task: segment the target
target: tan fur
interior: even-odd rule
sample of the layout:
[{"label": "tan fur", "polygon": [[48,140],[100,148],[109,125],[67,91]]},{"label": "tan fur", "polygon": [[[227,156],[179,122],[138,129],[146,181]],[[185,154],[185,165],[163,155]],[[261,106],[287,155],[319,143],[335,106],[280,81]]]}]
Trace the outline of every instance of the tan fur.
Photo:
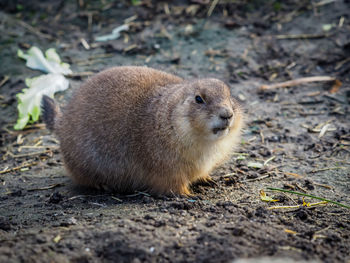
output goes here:
[{"label": "tan fur", "polygon": [[[100,187],[120,192],[129,192],[135,190],[142,190],[158,194],[175,194],[190,195],[189,185],[198,180],[209,180],[209,173],[216,167],[226,161],[239,140],[243,116],[240,106],[230,95],[229,88],[221,81],[214,79],[206,79],[186,81],[176,76],[145,67],[115,67],[97,74],[80,87],[54,123],[54,129],[60,141],[62,154],[66,168],[77,183],[93,187]],[[228,128],[215,134],[214,129],[222,125],[229,123]],[[198,94],[205,100],[204,104],[197,103],[195,99]],[[233,113],[232,117],[225,122],[222,115]]]}]

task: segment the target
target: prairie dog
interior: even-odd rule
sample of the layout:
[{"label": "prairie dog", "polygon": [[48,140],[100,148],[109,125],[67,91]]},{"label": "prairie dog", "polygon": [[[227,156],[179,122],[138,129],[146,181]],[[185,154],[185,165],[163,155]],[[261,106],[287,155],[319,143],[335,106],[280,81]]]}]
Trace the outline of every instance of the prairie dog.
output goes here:
[{"label": "prairie dog", "polygon": [[42,103],[44,120],[48,129],[54,132],[58,137],[65,166],[72,178],[79,184],[91,187],[102,188],[120,192],[128,192],[136,190],[145,191],[155,194],[171,194],[190,195],[189,184],[199,180],[210,180],[209,174],[213,169],[227,160],[231,152],[238,143],[243,122],[243,115],[240,105],[230,94],[230,89],[222,81],[215,79],[203,79],[188,81],[173,75],[147,67],[123,66],[105,70],[88,79],[75,93],[68,104],[61,110],[51,97],[44,96]]}]

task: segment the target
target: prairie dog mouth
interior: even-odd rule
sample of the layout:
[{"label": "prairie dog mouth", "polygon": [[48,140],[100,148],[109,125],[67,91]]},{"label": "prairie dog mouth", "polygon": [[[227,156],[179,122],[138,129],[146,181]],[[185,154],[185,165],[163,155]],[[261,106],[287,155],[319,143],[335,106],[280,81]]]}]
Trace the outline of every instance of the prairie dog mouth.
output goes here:
[{"label": "prairie dog mouth", "polygon": [[213,133],[216,135],[219,131],[220,132],[225,130],[229,127],[227,126],[223,127],[218,127],[213,129]]}]

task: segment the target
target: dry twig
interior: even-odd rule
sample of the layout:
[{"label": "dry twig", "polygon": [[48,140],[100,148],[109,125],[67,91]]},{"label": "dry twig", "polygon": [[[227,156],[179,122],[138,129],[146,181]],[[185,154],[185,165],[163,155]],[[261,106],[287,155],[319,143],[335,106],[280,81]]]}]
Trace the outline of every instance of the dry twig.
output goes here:
[{"label": "dry twig", "polygon": [[310,173],[314,173],[330,170],[334,170],[343,169],[347,169],[347,167],[344,167],[340,166],[338,167],[327,167],[319,169],[317,169],[310,171]]},{"label": "dry twig", "polygon": [[7,75],[6,74],[0,82],[0,87],[1,87],[11,78]]},{"label": "dry twig", "polygon": [[328,37],[332,35],[333,34],[327,33],[323,33],[319,34],[308,34],[290,35],[275,35],[276,39],[315,39]]},{"label": "dry twig", "polygon": [[19,170],[25,167],[28,167],[33,166],[39,163],[36,161],[33,162],[29,163],[25,163],[20,165],[16,167],[11,168],[7,168],[1,171],[0,170],[0,174],[3,174]]},{"label": "dry twig", "polygon": [[301,192],[292,191],[278,188],[274,188],[268,187],[266,188],[271,191],[276,191],[288,193],[302,196],[320,200],[323,201],[331,203],[345,208],[350,209],[350,206],[334,201],[324,198],[308,194],[304,193],[299,193]]},{"label": "dry twig", "polygon": [[60,183],[56,184],[54,184],[46,187],[36,188],[31,189],[27,189],[27,191],[32,191],[43,190],[47,190],[55,188],[64,185]]},{"label": "dry twig", "polygon": [[39,37],[44,38],[51,40],[54,38],[51,35],[45,34],[41,32],[32,26],[28,24],[23,21],[19,20],[17,20],[17,23],[21,26],[28,30],[29,31],[33,33]]},{"label": "dry twig", "polygon": [[33,156],[44,154],[46,154],[52,152],[52,151],[50,148],[49,150],[34,152],[27,153],[21,154],[14,154],[10,152],[7,153],[13,158],[19,158]]},{"label": "dry twig", "polygon": [[296,79],[284,82],[282,82],[270,85],[262,85],[260,86],[260,90],[269,90],[278,88],[289,87],[303,84],[312,82],[329,81],[335,81],[336,79],[337,78],[326,76],[314,76],[312,77],[308,77]]},{"label": "dry twig", "polygon": [[69,74],[68,74],[65,76],[71,78],[78,77],[83,77],[90,76],[96,73],[89,71],[85,71],[87,72],[76,72]]},{"label": "dry twig", "polygon": [[[266,208],[270,210],[277,209],[296,209],[302,207],[306,207],[303,205],[295,205],[291,206],[273,206]],[[320,201],[322,202],[312,203],[307,206],[310,207],[317,206],[321,205],[324,205],[328,203],[327,201]]]},{"label": "dry twig", "polygon": [[219,1],[220,0],[213,0],[211,5],[207,13],[207,16],[210,17],[215,8]]},{"label": "dry twig", "polygon": [[256,178],[248,179],[241,181],[244,183],[249,182],[262,180],[270,176],[270,173],[267,173],[267,174]]}]

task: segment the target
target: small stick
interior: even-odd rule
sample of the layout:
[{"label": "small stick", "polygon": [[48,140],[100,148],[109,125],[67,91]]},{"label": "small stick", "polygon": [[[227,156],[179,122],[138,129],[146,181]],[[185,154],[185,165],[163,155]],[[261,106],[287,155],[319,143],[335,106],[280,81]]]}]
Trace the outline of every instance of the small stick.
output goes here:
[{"label": "small stick", "polygon": [[90,48],[90,46],[87,41],[83,38],[81,38],[80,41],[83,46],[86,50],[89,50]]},{"label": "small stick", "polygon": [[7,75],[6,74],[0,82],[0,87],[1,87],[8,81],[10,77]]},{"label": "small stick", "polygon": [[295,186],[301,190],[305,193],[308,191],[306,190],[296,183],[295,182]]},{"label": "small stick", "polygon": [[321,34],[308,34],[290,35],[275,35],[276,39],[314,39],[328,37],[332,34],[328,33],[323,33]]},{"label": "small stick", "polygon": [[110,196],[111,198],[117,201],[122,202],[123,202],[123,200],[118,198],[114,196]]},{"label": "small stick", "polygon": [[33,145],[35,146],[31,146],[23,145],[25,146],[21,146],[18,148],[18,152],[21,152],[23,148],[24,149],[48,149],[46,148],[51,149],[57,149],[60,147],[56,146],[37,146]]},{"label": "small stick", "polygon": [[136,44],[134,44],[129,46],[125,48],[124,48],[123,52],[127,53],[128,52],[132,50],[133,49],[134,49],[138,47]]},{"label": "small stick", "polygon": [[46,127],[44,123],[37,123],[35,124],[28,125],[24,128],[27,129],[36,128],[40,129],[44,129]]},{"label": "small stick", "polygon": [[301,206],[299,205],[296,205],[292,206],[276,206],[268,207],[267,209],[271,210],[274,209],[287,209],[298,208]]},{"label": "small stick", "polygon": [[16,22],[23,27],[29,31],[33,33],[42,38],[45,38],[51,40],[54,38],[51,35],[45,34],[36,29],[30,25],[24,22],[25,21],[17,20]]},{"label": "small stick", "polygon": [[79,77],[83,77],[90,76],[96,73],[89,71],[85,71],[87,72],[76,72],[69,74],[65,75],[65,76],[70,78]]},{"label": "small stick", "polygon": [[314,185],[322,187],[329,189],[333,189],[331,186],[323,184],[318,184],[320,183],[313,182]]},{"label": "small stick", "polygon": [[207,13],[207,16],[210,17],[215,8],[219,1],[220,0],[213,0],[213,1]]},{"label": "small stick", "polygon": [[338,70],[340,68],[346,63],[350,62],[350,57],[347,58],[337,63],[335,67],[335,70]]},{"label": "small stick", "polygon": [[89,34],[91,33],[93,18],[94,12],[88,12],[87,16],[88,18],[88,30]]},{"label": "small stick", "polygon": [[84,62],[88,60],[88,61],[92,60],[96,60],[101,58],[105,58],[112,57],[115,55],[111,53],[105,53],[101,54],[98,54],[91,56],[86,59],[82,60],[76,60],[73,62],[78,63]]},{"label": "small stick", "polygon": [[244,180],[243,179],[242,183],[255,181],[262,180],[270,176],[270,173],[267,174],[256,178]]},{"label": "small stick", "polygon": [[96,197],[104,197],[108,195],[104,194],[101,194],[103,195],[79,195],[68,198],[65,200],[63,201],[69,201],[80,198]]},{"label": "small stick", "polygon": [[32,191],[43,190],[47,190],[55,188],[61,186],[63,186],[63,184],[59,183],[58,184],[54,184],[46,187],[38,188],[27,189],[27,191]]},{"label": "small stick", "polygon": [[271,157],[265,161],[264,160],[264,165],[265,167],[268,163],[276,158],[276,156],[273,156]]},{"label": "small stick", "polygon": [[237,155],[248,156],[251,154],[245,153],[234,152],[230,155]]},{"label": "small stick", "polygon": [[314,233],[314,234],[318,234],[329,229],[331,226],[327,226],[327,227],[319,230]]},{"label": "small stick", "polygon": [[270,85],[262,85],[260,86],[260,90],[268,90],[285,87],[289,87],[298,85],[312,82],[325,81],[335,81],[336,79],[337,78],[326,76],[315,76],[313,77],[309,77],[301,78],[284,82],[274,84]]},{"label": "small stick", "polygon": [[264,138],[263,132],[261,131],[260,130],[261,141],[263,145],[265,143]]},{"label": "small stick", "polygon": [[337,0],[324,0],[322,1],[321,1],[317,3],[314,4],[315,7],[319,7],[325,5],[335,2]]},{"label": "small stick", "polygon": [[[298,208],[305,206],[303,205],[297,205],[293,206],[276,206],[268,207],[267,209],[271,210],[274,209],[283,209]],[[309,208],[310,207],[326,204],[329,202],[326,201],[320,201],[322,202],[313,203],[309,204]]]},{"label": "small stick", "polygon": [[236,174],[234,171],[233,173],[229,173],[224,175],[223,177],[225,178],[236,175]]},{"label": "small stick", "polygon": [[147,193],[139,191],[138,190],[135,194],[125,195],[128,197],[133,197],[137,196],[142,195],[150,197],[151,195]]},{"label": "small stick", "polygon": [[23,164],[16,167],[4,169],[5,170],[0,171],[0,174],[3,174],[18,170],[22,168],[27,167],[33,166],[39,163],[35,161],[34,162],[28,163]]},{"label": "small stick", "polygon": [[23,157],[34,156],[44,154],[51,152],[53,151],[51,150],[44,150],[46,151],[34,152],[22,154],[14,154],[10,152],[9,151],[9,155],[13,158],[19,158]]},{"label": "small stick", "polygon": [[164,6],[164,11],[166,15],[170,15],[171,14],[170,11],[168,3],[165,3]]},{"label": "small stick", "polygon": [[128,24],[132,22],[138,18],[138,16],[136,15],[134,15],[124,20],[124,24]]},{"label": "small stick", "polygon": [[293,176],[298,178],[302,178],[305,176],[301,175],[297,174],[298,173],[284,172],[286,175]]}]

